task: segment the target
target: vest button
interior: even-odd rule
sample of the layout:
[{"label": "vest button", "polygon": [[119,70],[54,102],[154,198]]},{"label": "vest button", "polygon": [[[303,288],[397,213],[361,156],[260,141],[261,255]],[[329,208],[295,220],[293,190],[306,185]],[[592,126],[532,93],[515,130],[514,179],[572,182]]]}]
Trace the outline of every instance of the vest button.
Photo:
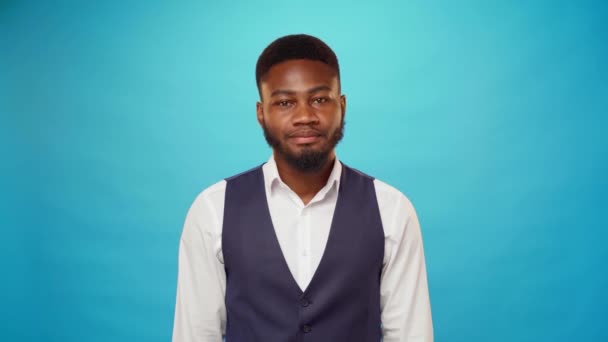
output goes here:
[{"label": "vest button", "polygon": [[310,325],[303,325],[302,327],[302,331],[305,333],[309,333],[312,329]]},{"label": "vest button", "polygon": [[304,299],[301,299],[300,303],[302,307],[306,307],[310,305],[312,303],[306,298],[302,298]]}]

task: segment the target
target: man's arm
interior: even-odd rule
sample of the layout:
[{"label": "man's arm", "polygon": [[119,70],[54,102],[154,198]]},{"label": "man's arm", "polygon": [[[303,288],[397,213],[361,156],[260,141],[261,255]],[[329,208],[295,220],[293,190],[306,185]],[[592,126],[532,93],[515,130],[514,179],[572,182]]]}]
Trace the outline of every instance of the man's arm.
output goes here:
[{"label": "man's arm", "polygon": [[176,301],[173,334],[172,342],[221,342],[225,331],[226,313],[224,301],[225,286],[226,282],[224,268],[217,255],[221,241],[218,214],[208,197],[206,190],[195,201],[188,212],[180,241],[179,252],[177,295]]},{"label": "man's arm", "polygon": [[385,227],[390,230],[389,238],[386,244],[387,262],[385,263],[381,279],[381,313],[383,338],[383,342],[433,342],[433,331],[424,254],[422,239],[419,222],[414,207],[404,195],[400,194],[399,198],[391,219]]}]

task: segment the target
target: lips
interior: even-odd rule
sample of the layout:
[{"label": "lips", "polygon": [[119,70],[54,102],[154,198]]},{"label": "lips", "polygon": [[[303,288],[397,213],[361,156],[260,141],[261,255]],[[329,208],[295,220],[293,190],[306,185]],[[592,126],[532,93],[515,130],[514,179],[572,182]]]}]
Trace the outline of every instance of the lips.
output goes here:
[{"label": "lips", "polygon": [[322,135],[320,132],[312,130],[304,130],[302,131],[297,131],[289,135],[289,138],[296,144],[311,144],[316,142],[321,139]]}]

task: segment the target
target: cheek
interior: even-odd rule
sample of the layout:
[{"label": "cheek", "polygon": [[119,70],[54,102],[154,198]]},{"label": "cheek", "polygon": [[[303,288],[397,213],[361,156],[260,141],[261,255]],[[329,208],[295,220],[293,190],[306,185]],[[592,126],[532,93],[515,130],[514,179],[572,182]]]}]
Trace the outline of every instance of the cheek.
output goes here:
[{"label": "cheek", "polygon": [[266,126],[268,130],[271,130],[274,134],[280,133],[286,129],[284,128],[288,128],[289,121],[283,116],[277,113],[268,112],[264,117],[264,121]]},{"label": "cheek", "polygon": [[341,122],[342,118],[342,116],[341,111],[339,106],[328,106],[328,108],[324,108],[320,113],[327,125],[334,126],[339,126]]}]

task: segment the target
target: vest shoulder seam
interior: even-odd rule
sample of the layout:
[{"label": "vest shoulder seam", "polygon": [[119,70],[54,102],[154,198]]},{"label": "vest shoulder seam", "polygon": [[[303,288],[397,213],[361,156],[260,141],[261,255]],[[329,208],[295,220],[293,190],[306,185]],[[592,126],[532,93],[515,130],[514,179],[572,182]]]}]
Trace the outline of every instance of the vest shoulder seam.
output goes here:
[{"label": "vest shoulder seam", "polygon": [[253,173],[257,171],[264,165],[262,164],[237,174],[230,177],[225,178],[225,182],[229,182],[233,180],[242,176],[248,175]]},{"label": "vest shoulder seam", "polygon": [[363,177],[371,180],[375,180],[375,177],[369,175],[355,168],[349,166],[343,163],[342,162],[342,166]]}]

